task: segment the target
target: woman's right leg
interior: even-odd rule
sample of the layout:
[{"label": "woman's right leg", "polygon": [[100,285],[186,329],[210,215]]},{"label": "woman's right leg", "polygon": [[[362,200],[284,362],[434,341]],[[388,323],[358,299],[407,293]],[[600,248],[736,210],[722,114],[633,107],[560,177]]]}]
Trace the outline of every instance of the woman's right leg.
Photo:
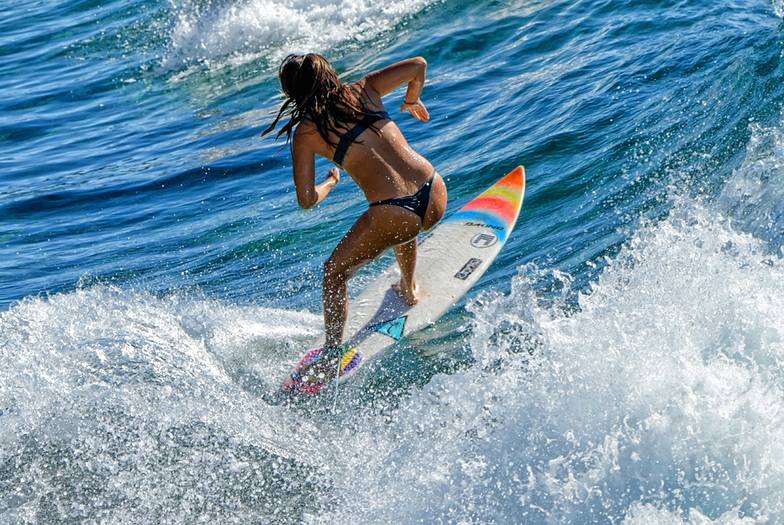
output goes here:
[{"label": "woman's right leg", "polygon": [[416,261],[418,241],[416,237],[408,242],[394,247],[397,262],[401,272],[401,279],[399,283],[391,287],[398,293],[412,306],[418,302],[417,290],[414,274],[415,276]]},{"label": "woman's right leg", "polygon": [[[404,297],[408,303],[412,306],[418,302],[417,289],[415,279],[415,272],[418,244],[416,237],[407,243],[395,246],[394,250],[401,273],[401,280],[399,284],[393,285],[394,289]],[[422,222],[421,230],[426,231],[432,228],[443,217],[447,202],[447,192],[445,183],[439,173],[433,172],[433,184],[427,209]]]}]

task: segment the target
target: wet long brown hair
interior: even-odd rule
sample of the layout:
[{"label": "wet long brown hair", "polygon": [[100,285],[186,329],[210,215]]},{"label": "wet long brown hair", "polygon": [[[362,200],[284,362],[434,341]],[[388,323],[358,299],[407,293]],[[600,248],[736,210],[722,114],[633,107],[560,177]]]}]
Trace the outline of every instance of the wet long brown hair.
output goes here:
[{"label": "wet long brown hair", "polygon": [[[276,135],[276,140],[285,134],[287,144],[295,127],[306,117],[313,122],[325,142],[336,149],[338,141],[329,137],[339,136],[341,132],[338,128],[341,124],[344,132],[348,124],[360,121],[363,117],[375,114],[367,109],[347,85],[342,83],[332,65],[325,58],[313,53],[305,55],[289,55],[279,66],[279,78],[282,89],[287,98],[271,126],[260,135],[263,136],[272,132],[283,117],[289,115],[289,120]],[[374,132],[379,132],[371,126]]]}]

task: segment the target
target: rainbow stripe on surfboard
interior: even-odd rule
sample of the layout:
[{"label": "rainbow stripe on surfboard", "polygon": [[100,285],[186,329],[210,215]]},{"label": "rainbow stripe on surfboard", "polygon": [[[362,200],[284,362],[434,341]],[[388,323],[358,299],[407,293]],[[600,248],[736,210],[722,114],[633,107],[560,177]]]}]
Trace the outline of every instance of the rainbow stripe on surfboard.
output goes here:
[{"label": "rainbow stripe on surfboard", "polygon": [[502,243],[506,241],[509,233],[516,222],[520,211],[525,188],[524,172],[523,167],[519,166],[481,194],[472,200],[446,221],[469,221],[486,224],[492,226]]}]

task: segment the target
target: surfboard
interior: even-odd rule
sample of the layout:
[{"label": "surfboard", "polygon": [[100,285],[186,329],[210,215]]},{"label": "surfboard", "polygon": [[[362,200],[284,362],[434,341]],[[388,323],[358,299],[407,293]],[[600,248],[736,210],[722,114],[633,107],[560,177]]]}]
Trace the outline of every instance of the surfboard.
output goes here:
[{"label": "surfboard", "polygon": [[[349,303],[349,315],[344,330],[344,353],[340,366],[339,382],[343,382],[355,374],[360,367],[382,351],[412,333],[434,323],[463,297],[486,271],[506,243],[519,215],[525,191],[525,174],[523,166],[519,166],[468,203],[447,219],[443,219],[432,231],[419,240],[415,276],[418,289],[419,302],[412,307],[390,287],[401,279],[397,262],[391,265],[357,297]],[[322,333],[282,386],[287,393],[315,394],[335,383],[333,379],[299,373],[306,365],[324,357],[324,337]]]}]

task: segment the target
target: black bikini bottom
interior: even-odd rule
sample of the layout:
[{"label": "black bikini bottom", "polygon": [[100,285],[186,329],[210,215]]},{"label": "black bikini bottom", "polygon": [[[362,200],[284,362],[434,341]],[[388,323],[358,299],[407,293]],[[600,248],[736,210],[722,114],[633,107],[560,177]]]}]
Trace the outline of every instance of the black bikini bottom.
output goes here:
[{"label": "black bikini bottom", "polygon": [[430,198],[434,176],[433,176],[414,194],[409,196],[392,198],[386,199],[369,204],[369,206],[386,205],[396,205],[413,212],[419,216],[424,221],[425,216]]}]

